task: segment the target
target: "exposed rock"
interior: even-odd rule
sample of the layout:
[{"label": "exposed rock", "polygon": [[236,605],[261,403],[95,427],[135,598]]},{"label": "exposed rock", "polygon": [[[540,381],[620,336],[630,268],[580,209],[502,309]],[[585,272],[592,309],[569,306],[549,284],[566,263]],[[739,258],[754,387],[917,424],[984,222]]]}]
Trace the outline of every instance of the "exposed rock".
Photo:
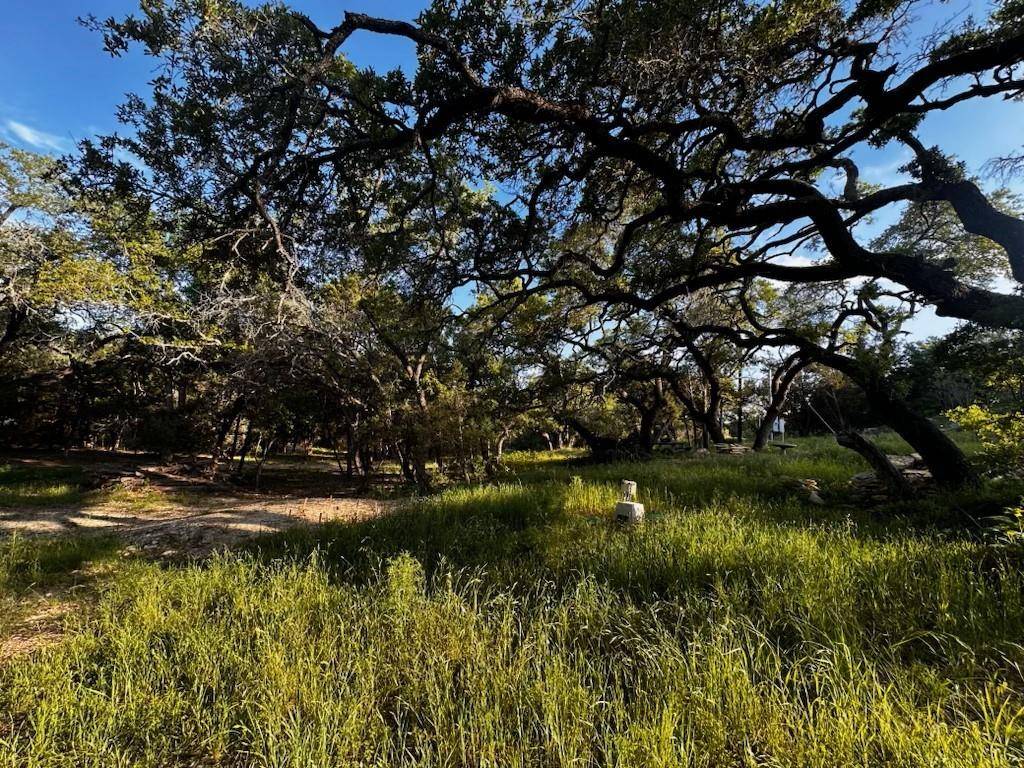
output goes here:
[{"label": "exposed rock", "polygon": [[118,469],[97,469],[90,470],[86,475],[84,484],[87,489],[94,490],[98,489],[107,490],[125,489],[130,490],[139,490],[149,484],[144,474],[138,471],[126,471]]},{"label": "exposed rock", "polygon": [[[933,483],[931,472],[925,467],[920,455],[916,454],[889,456],[889,459],[915,492],[920,492],[928,489]],[[849,482],[850,487],[854,494],[862,501],[875,504],[883,504],[893,501],[893,497],[889,489],[877,476],[874,471],[866,471],[853,476]]]},{"label": "exposed rock", "polygon": [[892,464],[897,468],[902,470],[909,469],[927,469],[921,456],[915,452],[907,455],[888,455],[887,457]]},{"label": "exposed rock", "polygon": [[714,446],[717,453],[731,455],[743,455],[747,453],[751,450],[749,446],[737,443],[721,443]]},{"label": "exposed rock", "polygon": [[816,480],[812,479],[798,479],[794,478],[787,481],[787,486],[803,494],[806,500],[810,503],[817,505],[824,505],[825,501],[820,494],[820,488]]},{"label": "exposed rock", "polygon": [[167,465],[162,468],[166,474],[173,476],[175,475],[185,477],[203,477],[209,474],[212,468],[210,460],[191,459],[181,461]]},{"label": "exposed rock", "polygon": [[145,477],[132,475],[133,476],[125,476],[114,478],[110,480],[101,487],[105,490],[112,490],[121,489],[131,491],[135,491],[140,490],[148,486],[148,482]]}]

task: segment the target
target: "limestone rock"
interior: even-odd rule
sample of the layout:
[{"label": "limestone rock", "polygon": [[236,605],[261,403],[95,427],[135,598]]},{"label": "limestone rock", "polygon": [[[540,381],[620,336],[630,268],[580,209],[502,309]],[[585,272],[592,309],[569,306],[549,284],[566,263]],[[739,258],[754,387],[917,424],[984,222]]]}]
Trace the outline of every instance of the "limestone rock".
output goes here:
[{"label": "limestone rock", "polygon": [[[863,502],[875,504],[884,504],[894,500],[891,492],[887,485],[877,477],[873,470],[855,474],[849,481],[849,485],[855,496]],[[933,477],[917,453],[903,456],[889,456],[890,461],[897,467],[912,489],[918,492],[929,489],[933,484]]]}]

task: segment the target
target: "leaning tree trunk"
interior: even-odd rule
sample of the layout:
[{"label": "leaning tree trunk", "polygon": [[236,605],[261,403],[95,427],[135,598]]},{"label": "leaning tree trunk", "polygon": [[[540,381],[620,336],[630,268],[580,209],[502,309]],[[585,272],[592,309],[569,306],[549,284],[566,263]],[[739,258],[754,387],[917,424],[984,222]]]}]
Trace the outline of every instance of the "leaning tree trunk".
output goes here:
[{"label": "leaning tree trunk", "polygon": [[841,446],[854,450],[867,460],[877,476],[897,498],[911,498],[914,494],[914,490],[902,472],[892,463],[884,452],[856,431],[852,430],[846,430],[836,434],[836,441]]},{"label": "leaning tree trunk", "polygon": [[501,432],[496,442],[496,457],[499,463],[503,459],[505,444],[512,431],[506,427]]},{"label": "leaning tree trunk", "polygon": [[781,414],[782,408],[776,405],[773,398],[757,428],[754,440],[752,447],[754,451],[761,451],[767,446],[768,440],[773,431],[773,426],[776,420]]},{"label": "leaning tree trunk", "polygon": [[930,420],[914,411],[902,400],[892,395],[887,387],[879,391],[865,392],[872,410],[918,452],[929,469],[936,483],[943,486],[954,488],[977,485],[978,478],[962,450],[941,430]]},{"label": "leaning tree trunk", "polygon": [[600,460],[613,456],[619,446],[619,440],[596,434],[588,429],[583,423],[570,416],[566,421],[586,444],[593,457]]},{"label": "leaning tree trunk", "polygon": [[954,488],[977,485],[979,479],[962,450],[941,430],[930,420],[912,409],[905,401],[895,395],[891,383],[858,361],[840,354],[824,351],[819,348],[816,356],[819,361],[845,374],[862,390],[873,413],[884,423],[891,428],[916,450],[930,471],[935,482],[943,487]]}]

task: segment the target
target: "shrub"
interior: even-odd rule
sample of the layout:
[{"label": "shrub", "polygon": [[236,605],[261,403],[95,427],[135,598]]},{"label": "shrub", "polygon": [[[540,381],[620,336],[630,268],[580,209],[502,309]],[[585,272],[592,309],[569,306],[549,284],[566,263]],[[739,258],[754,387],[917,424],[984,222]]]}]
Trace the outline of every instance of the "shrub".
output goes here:
[{"label": "shrub", "polygon": [[1019,412],[999,413],[976,404],[954,408],[945,414],[960,427],[976,432],[982,443],[982,457],[995,469],[1002,470],[1021,467],[1024,463],[1024,413]]}]

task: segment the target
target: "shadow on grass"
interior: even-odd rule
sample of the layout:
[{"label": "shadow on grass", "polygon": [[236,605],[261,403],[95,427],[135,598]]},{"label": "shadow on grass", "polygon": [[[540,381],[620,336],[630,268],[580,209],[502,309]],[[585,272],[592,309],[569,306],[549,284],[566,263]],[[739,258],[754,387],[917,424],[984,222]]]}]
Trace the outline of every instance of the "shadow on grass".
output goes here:
[{"label": "shadow on grass", "polygon": [[63,585],[78,580],[75,573],[88,564],[93,564],[116,556],[122,544],[114,536],[92,536],[45,538],[14,536],[0,541],[0,590],[8,592],[18,592],[30,589],[40,589]]},{"label": "shadow on grass", "polygon": [[395,512],[375,519],[356,523],[330,522],[314,527],[297,528],[255,540],[248,549],[263,559],[305,557],[316,549],[337,574],[349,578],[367,576],[382,562],[402,552],[412,553],[430,571],[442,563],[463,567],[485,566],[496,572],[529,556],[535,546],[564,515],[552,504],[552,491],[525,486],[496,486],[491,488],[455,489],[427,499],[409,503]]},{"label": "shadow on grass", "polygon": [[5,465],[0,465],[0,509],[5,508],[69,505],[81,503],[85,495],[83,488],[84,473],[81,467],[36,467]]},{"label": "shadow on grass", "polygon": [[490,589],[519,591],[525,600],[541,583],[571,592],[582,579],[592,578],[638,606],[671,606],[668,610],[696,615],[747,616],[769,637],[786,647],[795,638],[828,637],[884,649],[895,638],[905,638],[901,653],[923,661],[931,660],[936,639],[955,635],[973,655],[999,654],[998,646],[1015,640],[1024,626],[1024,606],[1013,595],[1019,594],[1022,574],[1007,558],[992,559],[976,541],[910,529],[865,533],[854,523],[800,524],[773,520],[770,511],[760,520],[750,501],[739,497],[709,500],[701,509],[677,510],[654,516],[640,528],[622,528],[603,516],[572,510],[574,486],[509,485],[452,490],[375,521],[294,530],[256,542],[250,551],[263,561],[315,559],[335,582],[357,585],[372,583],[388,561],[406,552],[418,560],[432,579],[461,571]]}]

